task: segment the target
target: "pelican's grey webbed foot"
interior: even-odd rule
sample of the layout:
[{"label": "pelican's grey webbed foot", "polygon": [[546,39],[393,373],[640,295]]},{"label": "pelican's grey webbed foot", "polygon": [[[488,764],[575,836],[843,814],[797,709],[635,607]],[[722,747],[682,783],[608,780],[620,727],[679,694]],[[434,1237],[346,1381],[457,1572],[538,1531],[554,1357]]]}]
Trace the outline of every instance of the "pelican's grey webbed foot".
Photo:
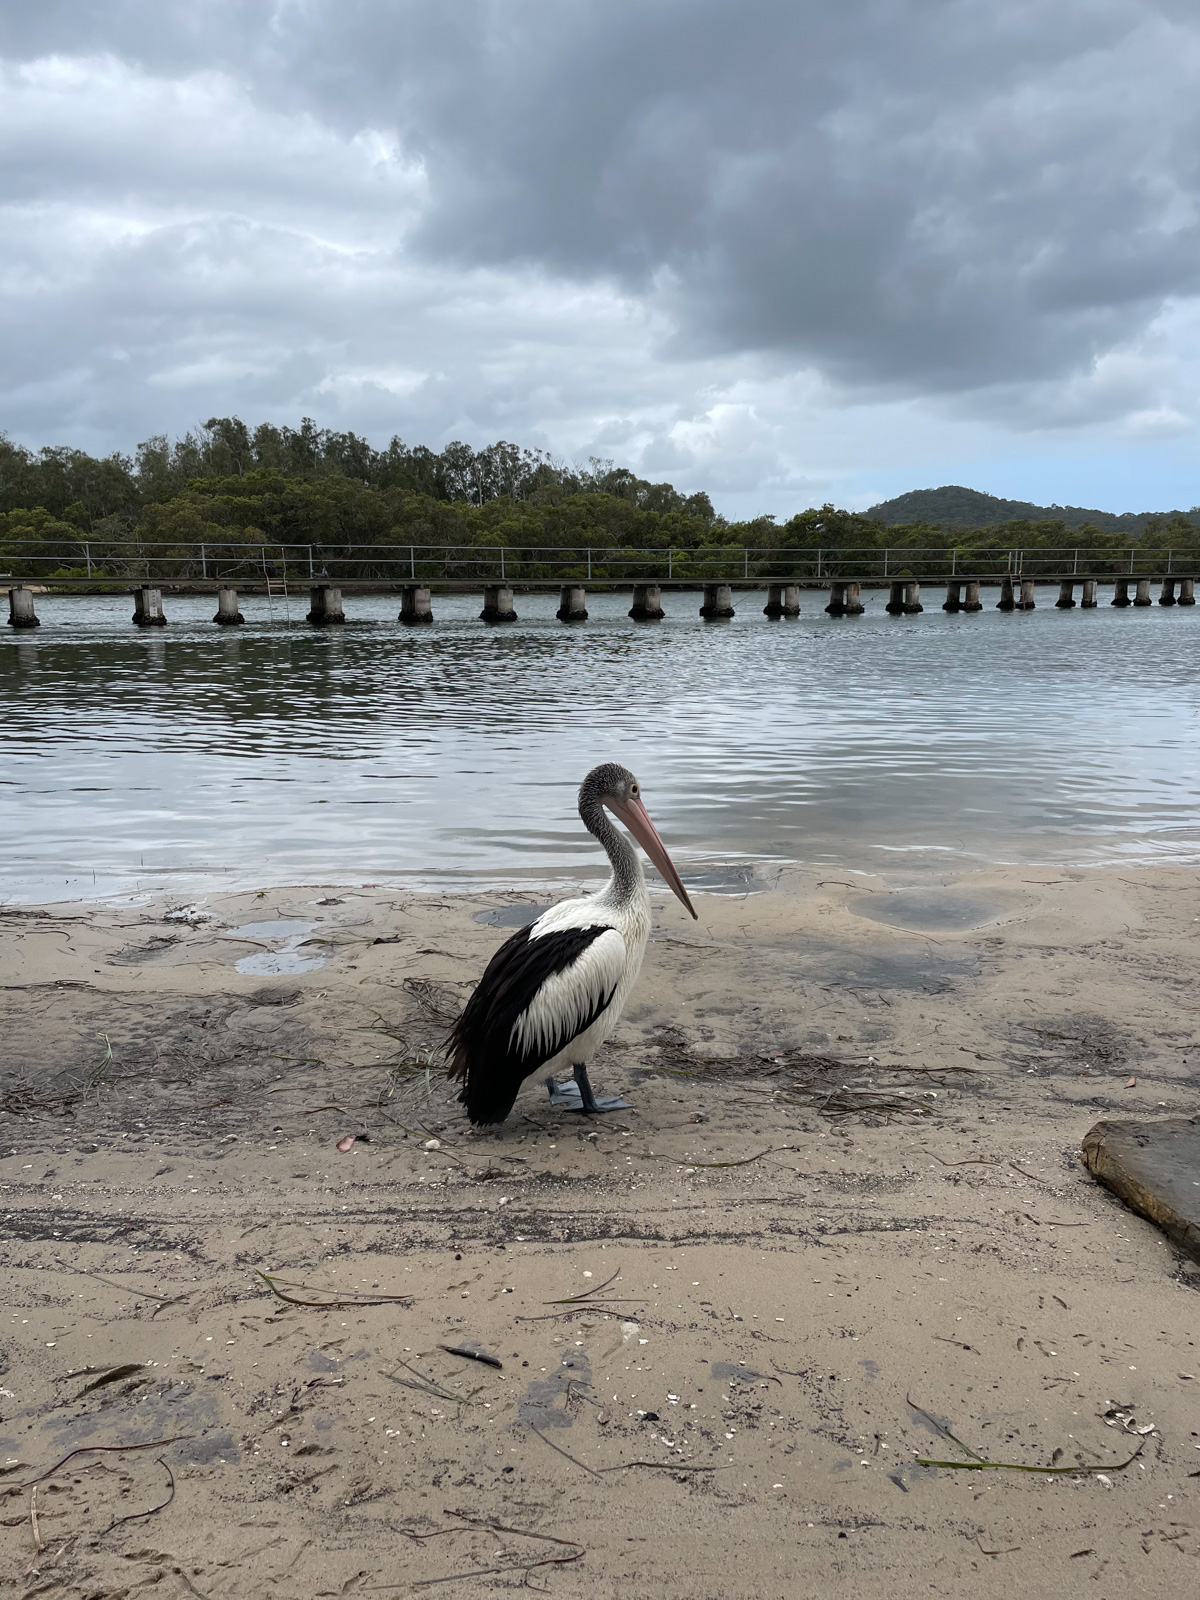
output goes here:
[{"label": "pelican's grey webbed foot", "polygon": [[570,1081],[559,1083],[551,1076],[547,1076],[544,1081],[550,1097],[551,1104],[562,1106],[576,1110],[583,1110],[582,1101],[577,1085]]},{"label": "pelican's grey webbed foot", "polygon": [[552,1076],[544,1079],[553,1105],[592,1114],[623,1109],[632,1109],[631,1103],[618,1096],[607,1096],[598,1098],[593,1094],[585,1067],[577,1066],[574,1070],[574,1082],[556,1083]]}]

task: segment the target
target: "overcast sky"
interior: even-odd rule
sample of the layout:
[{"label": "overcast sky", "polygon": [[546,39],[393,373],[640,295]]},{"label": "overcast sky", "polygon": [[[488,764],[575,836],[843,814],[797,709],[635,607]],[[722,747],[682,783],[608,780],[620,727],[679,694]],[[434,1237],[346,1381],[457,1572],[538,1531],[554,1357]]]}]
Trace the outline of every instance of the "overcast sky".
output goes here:
[{"label": "overcast sky", "polygon": [[0,0],[0,427],[20,441],[127,450],[154,431],[181,432],[214,413],[353,428],[380,443],[514,440],[576,459],[596,454],[710,494],[729,514],[783,513],[828,499],[860,508],[900,490],[956,481],[1006,496],[1138,510],[1200,503],[1200,6],[1189,0],[394,0]]}]

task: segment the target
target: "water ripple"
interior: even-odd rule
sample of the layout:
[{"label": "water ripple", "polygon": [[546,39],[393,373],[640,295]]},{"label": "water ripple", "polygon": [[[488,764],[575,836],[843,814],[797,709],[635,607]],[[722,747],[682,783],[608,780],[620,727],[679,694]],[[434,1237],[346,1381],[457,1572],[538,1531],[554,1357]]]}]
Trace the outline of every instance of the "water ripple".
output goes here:
[{"label": "water ripple", "polygon": [[317,632],[248,596],[242,611],[261,616],[233,635],[211,625],[212,600],[168,598],[169,629],[149,636],[131,629],[128,600],[41,599],[42,629],[0,645],[5,851],[0,893],[31,896],[94,871],[98,887],[217,871],[238,882],[591,876],[598,862],[573,813],[573,791],[590,764],[618,758],[638,771],[660,829],[681,861],[793,860],[875,868],[889,861],[1128,861],[1200,858],[1200,768],[1194,758],[1200,700],[1195,669],[1200,610],[1077,611],[886,618],[877,593],[866,618],[829,620],[811,593],[798,623],[767,623],[760,596],[739,595],[733,623],[701,624],[696,595],[668,595],[665,624],[630,624],[625,597],[590,596],[587,628],[562,628],[551,596],[517,597],[522,620],[499,631],[477,623],[478,597],[437,598],[433,629],[400,629],[394,599],[349,597],[346,628]]}]

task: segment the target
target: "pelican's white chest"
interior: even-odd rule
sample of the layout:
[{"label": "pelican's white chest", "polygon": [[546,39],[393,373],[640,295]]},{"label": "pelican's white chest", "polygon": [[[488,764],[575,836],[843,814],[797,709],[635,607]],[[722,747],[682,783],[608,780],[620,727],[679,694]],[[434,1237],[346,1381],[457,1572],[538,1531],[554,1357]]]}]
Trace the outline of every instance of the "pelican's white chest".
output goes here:
[{"label": "pelican's white chest", "polygon": [[614,998],[614,1006],[619,1013],[625,998],[637,980],[644,957],[650,930],[650,906],[648,894],[644,892],[634,902],[622,908],[615,923],[626,944],[626,964],[621,987],[618,996]]},{"label": "pelican's white chest", "polygon": [[625,947],[624,964],[611,1000],[594,1022],[567,1045],[549,1064],[551,1069],[588,1063],[597,1050],[616,1030],[628,998],[639,976],[650,932],[650,900],[643,880],[634,892],[614,903],[610,889],[598,895],[566,902],[544,914],[535,925],[534,937],[571,927],[608,926],[620,934]]}]

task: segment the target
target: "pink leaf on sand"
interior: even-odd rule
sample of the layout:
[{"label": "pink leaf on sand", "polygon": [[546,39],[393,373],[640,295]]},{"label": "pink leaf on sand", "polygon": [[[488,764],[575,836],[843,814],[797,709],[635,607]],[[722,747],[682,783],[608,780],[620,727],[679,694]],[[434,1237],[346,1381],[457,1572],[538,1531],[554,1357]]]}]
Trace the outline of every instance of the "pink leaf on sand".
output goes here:
[{"label": "pink leaf on sand", "polygon": [[356,1136],[350,1135],[345,1135],[336,1142],[336,1149],[342,1153],[348,1153],[353,1147],[356,1141]]},{"label": "pink leaf on sand", "polygon": [[1129,1088],[1137,1086],[1137,1079],[1134,1077],[1130,1077],[1125,1086]]}]

